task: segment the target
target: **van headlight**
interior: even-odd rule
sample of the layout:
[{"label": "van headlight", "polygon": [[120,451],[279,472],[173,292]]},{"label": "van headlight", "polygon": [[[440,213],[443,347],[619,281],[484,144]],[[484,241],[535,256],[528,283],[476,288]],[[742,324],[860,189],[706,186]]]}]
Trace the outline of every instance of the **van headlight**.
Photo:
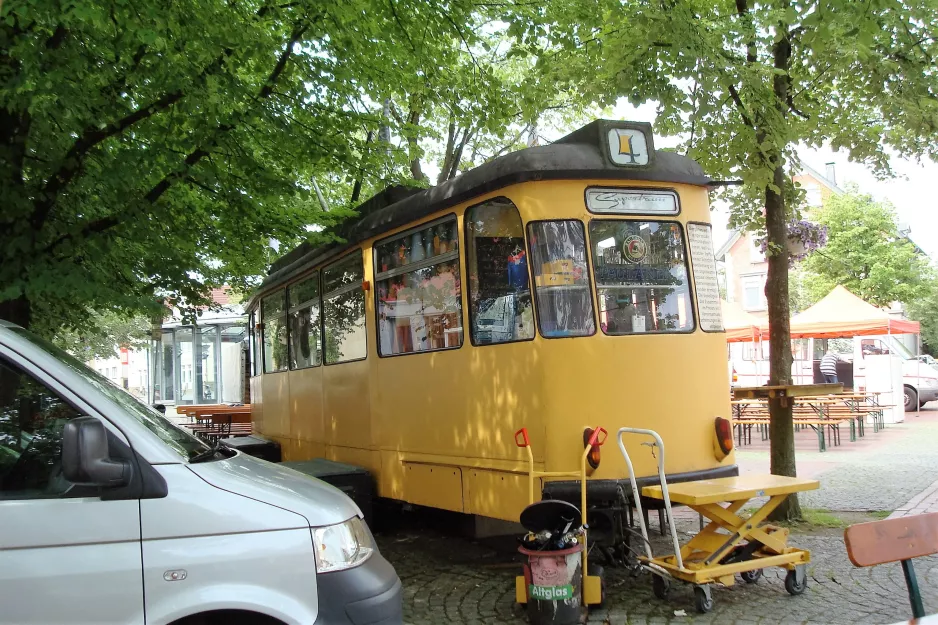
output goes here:
[{"label": "van headlight", "polygon": [[347,569],[358,565],[365,561],[372,553],[374,549],[370,536],[362,520],[358,517],[353,517],[342,523],[311,529],[317,570],[321,573]]}]

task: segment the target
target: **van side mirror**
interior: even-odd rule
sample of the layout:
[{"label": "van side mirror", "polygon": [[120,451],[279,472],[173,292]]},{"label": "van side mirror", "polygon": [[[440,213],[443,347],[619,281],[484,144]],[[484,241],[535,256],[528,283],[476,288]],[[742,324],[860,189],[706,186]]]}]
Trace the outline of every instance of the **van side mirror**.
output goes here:
[{"label": "van side mirror", "polygon": [[128,461],[111,459],[109,455],[107,430],[102,422],[96,418],[88,416],[74,418],[64,425],[62,444],[62,468],[64,477],[71,482],[78,484],[106,487],[117,487],[126,485],[131,481],[133,467]]}]

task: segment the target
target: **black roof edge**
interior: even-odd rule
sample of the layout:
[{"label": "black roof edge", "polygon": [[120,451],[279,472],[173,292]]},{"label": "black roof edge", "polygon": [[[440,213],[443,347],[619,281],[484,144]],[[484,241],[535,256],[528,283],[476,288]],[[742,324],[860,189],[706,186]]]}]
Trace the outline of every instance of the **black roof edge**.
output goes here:
[{"label": "black roof edge", "polygon": [[262,292],[285,283],[301,274],[306,267],[321,265],[340,256],[363,241],[477,197],[511,185],[529,181],[593,179],[599,180],[667,182],[709,187],[713,182],[695,161],[675,153],[655,150],[651,166],[638,168],[616,167],[607,162],[599,142],[602,129],[610,124],[646,129],[651,138],[651,124],[595,120],[549,145],[532,147],[509,153],[481,165],[437,186],[424,189],[400,185],[388,187],[358,206],[359,217],[345,222],[328,231],[344,241],[312,247],[309,243],[303,243],[273,263],[267,276],[245,304],[250,307]]}]

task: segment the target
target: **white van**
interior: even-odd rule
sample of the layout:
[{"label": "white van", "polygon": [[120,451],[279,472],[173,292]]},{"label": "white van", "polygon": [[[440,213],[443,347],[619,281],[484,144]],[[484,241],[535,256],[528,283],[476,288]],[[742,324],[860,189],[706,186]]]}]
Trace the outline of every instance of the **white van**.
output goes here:
[{"label": "white van", "polygon": [[381,556],[356,504],[336,488],[293,471],[225,448],[210,447],[65,353],[16,326],[0,321],[0,624],[86,624],[271,625],[393,624],[402,622],[401,583],[392,566]]}]

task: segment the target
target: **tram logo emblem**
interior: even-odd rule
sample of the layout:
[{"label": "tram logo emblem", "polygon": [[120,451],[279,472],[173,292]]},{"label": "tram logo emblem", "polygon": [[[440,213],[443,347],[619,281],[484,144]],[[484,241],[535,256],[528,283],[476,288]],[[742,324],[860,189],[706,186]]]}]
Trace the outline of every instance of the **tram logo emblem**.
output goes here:
[{"label": "tram logo emblem", "polygon": [[629,235],[622,244],[622,253],[625,260],[634,264],[641,263],[645,259],[647,252],[647,244],[643,238],[637,235]]},{"label": "tram logo emblem", "polygon": [[614,128],[609,130],[608,139],[611,160],[618,165],[647,165],[649,161],[647,142],[644,134],[640,129],[626,128]]}]

